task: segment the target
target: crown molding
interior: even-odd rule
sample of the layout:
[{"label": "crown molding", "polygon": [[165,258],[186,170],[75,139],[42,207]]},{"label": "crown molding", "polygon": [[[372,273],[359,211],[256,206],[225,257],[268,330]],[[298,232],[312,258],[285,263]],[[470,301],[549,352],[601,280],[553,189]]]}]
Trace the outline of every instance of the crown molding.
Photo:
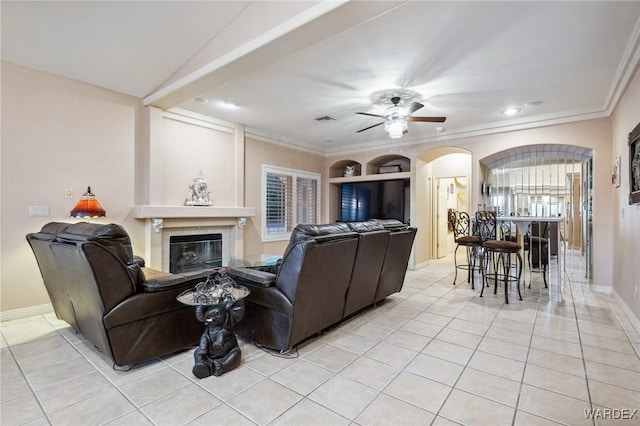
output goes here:
[{"label": "crown molding", "polygon": [[604,104],[609,116],[612,115],[618,104],[634,77],[640,65],[640,18],[639,18],[630,37],[622,58],[617,69],[611,86],[608,93]]},{"label": "crown molding", "polygon": [[380,140],[362,144],[342,146],[335,149],[327,146],[326,155],[328,156],[353,154],[367,150],[385,149],[407,147],[427,143],[462,139],[466,138],[524,130],[588,120],[608,117],[610,114],[605,110],[598,108],[591,108],[530,117],[521,119],[491,123],[486,125],[473,126],[447,131],[447,135],[439,135],[430,137],[418,138],[400,143],[387,140]]},{"label": "crown molding", "polygon": [[202,114],[179,108],[172,108],[166,111],[162,111],[162,116],[165,118],[171,119],[203,127],[228,133],[233,133],[235,127],[233,123],[218,119]]},{"label": "crown molding", "polygon": [[313,146],[304,145],[302,142],[287,138],[278,135],[274,135],[259,129],[246,127],[245,130],[245,137],[250,137],[265,142],[306,152],[317,155],[326,156],[326,150]]}]

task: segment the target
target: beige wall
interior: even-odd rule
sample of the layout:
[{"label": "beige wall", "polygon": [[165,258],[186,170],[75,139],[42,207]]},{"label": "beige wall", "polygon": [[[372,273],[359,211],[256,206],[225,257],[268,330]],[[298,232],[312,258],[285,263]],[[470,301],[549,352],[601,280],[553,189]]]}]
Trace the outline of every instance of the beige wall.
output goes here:
[{"label": "beige wall", "polygon": [[[292,149],[278,144],[261,141],[247,136],[245,147],[245,206],[256,206],[256,216],[248,219],[247,223],[244,229],[245,255],[250,255],[263,253],[270,254],[282,254],[286,248],[288,241],[272,242],[262,242],[261,234],[262,212],[260,207],[262,200],[262,165],[278,166],[311,172],[320,173],[323,181],[322,190],[325,191],[327,177],[325,171],[324,156]],[[328,221],[324,213],[321,219],[322,222]],[[321,205],[321,211],[325,210]]]},{"label": "beige wall", "polygon": [[[17,66],[3,61],[1,65],[2,109],[1,151],[2,201],[0,220],[1,224],[0,283],[1,289],[0,308],[2,312],[50,303],[35,259],[25,239],[27,233],[37,231],[46,223],[52,221],[70,221],[69,213],[89,184],[107,213],[107,217],[95,221],[121,223],[132,233],[134,246],[142,243],[141,238],[135,238],[141,229],[135,220],[127,216],[134,201],[134,149],[136,117],[142,109],[138,99],[71,80]],[[29,217],[29,205],[47,205],[50,213],[48,217]],[[65,199],[65,188],[73,189],[73,199]]]},{"label": "beige wall", "polygon": [[635,325],[640,330],[640,273],[640,204],[628,205],[628,196],[630,191],[628,133],[640,122],[640,72],[639,72],[614,113],[612,131],[613,150],[609,162],[609,174],[612,167],[615,156],[621,155],[621,184],[619,188],[607,187],[612,194],[612,204],[608,212],[609,220],[613,226],[613,255],[609,254],[609,261],[613,267],[613,287],[616,293],[638,320]]},{"label": "beige wall", "polygon": [[430,165],[419,159],[416,159],[415,164],[416,175],[415,184],[412,183],[412,190],[411,194],[413,202],[411,217],[411,224],[418,229],[413,247],[413,267],[422,267],[430,258],[430,244],[429,233],[426,231],[431,228],[429,221],[431,216],[430,211],[431,206],[430,202],[431,182],[429,178],[430,172]]},{"label": "beige wall", "polygon": [[162,196],[160,204],[165,205],[182,205],[190,193],[189,186],[201,171],[207,182],[214,205],[220,207],[236,207],[236,201],[235,175],[236,167],[234,154],[235,148],[233,137],[231,133],[188,123],[165,117],[162,121],[162,157],[161,161],[162,179]]}]

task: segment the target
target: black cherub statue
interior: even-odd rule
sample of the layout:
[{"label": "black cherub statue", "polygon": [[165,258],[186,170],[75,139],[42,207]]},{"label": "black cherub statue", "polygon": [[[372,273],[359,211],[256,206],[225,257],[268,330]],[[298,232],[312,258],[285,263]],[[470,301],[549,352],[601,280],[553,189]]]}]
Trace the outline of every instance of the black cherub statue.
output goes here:
[{"label": "black cherub statue", "polygon": [[244,301],[229,300],[228,302],[211,306],[200,305],[196,306],[196,318],[206,324],[206,328],[200,339],[199,345],[194,352],[195,364],[192,371],[196,377],[201,378],[213,375],[218,376],[240,365],[241,359],[241,353],[233,328],[242,318],[244,314]]},{"label": "black cherub statue", "polygon": [[208,279],[204,286],[206,288],[202,296],[209,300],[206,294],[211,288],[211,282],[213,282],[213,288],[219,288],[222,293],[215,304],[201,304],[196,306],[196,319],[205,323],[206,327],[194,354],[195,362],[192,373],[199,379],[213,375],[218,376],[240,365],[241,357],[240,349],[233,328],[244,316],[244,301],[235,299],[231,294],[234,287],[234,282],[226,273],[226,269],[222,269],[213,276],[213,280]]}]

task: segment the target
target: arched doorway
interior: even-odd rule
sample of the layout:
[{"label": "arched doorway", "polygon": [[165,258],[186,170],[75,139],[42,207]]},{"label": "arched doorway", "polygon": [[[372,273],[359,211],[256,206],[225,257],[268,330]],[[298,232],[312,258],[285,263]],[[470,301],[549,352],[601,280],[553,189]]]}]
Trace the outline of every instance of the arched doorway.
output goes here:
[{"label": "arched doorway", "polygon": [[452,253],[455,246],[452,233],[448,226],[447,213],[449,209],[471,211],[471,153],[467,150],[457,147],[441,147],[426,152],[418,156],[417,163],[417,207],[420,212],[418,226],[428,230],[428,238],[417,243],[422,246],[416,251],[422,254],[423,259],[416,258],[416,264],[426,260],[439,258]]},{"label": "arched doorway", "polygon": [[[592,257],[592,153],[590,149],[575,146],[558,144],[542,144],[518,147],[498,152],[479,160],[483,182],[481,188],[485,189],[481,195],[481,203],[503,215],[542,216],[560,216],[565,219],[553,232],[559,232],[566,248],[565,269],[574,281],[591,281],[593,264]],[[551,255],[557,254],[559,247],[551,247]],[[555,237],[550,241],[558,241]]]}]

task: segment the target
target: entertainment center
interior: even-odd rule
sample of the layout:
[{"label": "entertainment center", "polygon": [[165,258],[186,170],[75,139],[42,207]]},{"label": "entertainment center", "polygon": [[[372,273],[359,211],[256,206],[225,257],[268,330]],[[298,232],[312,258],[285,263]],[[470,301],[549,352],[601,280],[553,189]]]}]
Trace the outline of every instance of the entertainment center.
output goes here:
[{"label": "entertainment center", "polygon": [[329,184],[331,203],[331,219],[337,221],[364,221],[372,218],[381,219],[396,219],[408,224],[410,216],[410,196],[411,162],[409,158],[399,155],[384,155],[363,163],[349,159],[337,161],[329,167]]}]

